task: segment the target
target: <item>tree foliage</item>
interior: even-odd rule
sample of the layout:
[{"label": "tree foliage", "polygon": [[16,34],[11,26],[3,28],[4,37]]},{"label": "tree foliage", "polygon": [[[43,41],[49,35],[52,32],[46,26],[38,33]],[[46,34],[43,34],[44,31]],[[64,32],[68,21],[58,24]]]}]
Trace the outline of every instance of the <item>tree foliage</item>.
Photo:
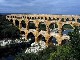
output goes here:
[{"label": "tree foliage", "polygon": [[20,30],[16,27],[10,22],[4,17],[6,16],[0,16],[0,39],[4,39],[7,38],[11,39],[15,39],[20,37]]}]

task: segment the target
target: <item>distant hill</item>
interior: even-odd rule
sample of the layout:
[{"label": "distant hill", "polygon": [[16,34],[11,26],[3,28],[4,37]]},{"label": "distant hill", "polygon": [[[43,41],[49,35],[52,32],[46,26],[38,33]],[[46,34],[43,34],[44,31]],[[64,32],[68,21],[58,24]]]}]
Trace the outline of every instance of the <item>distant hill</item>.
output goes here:
[{"label": "distant hill", "polygon": [[0,15],[4,15],[15,14],[32,14],[30,13],[0,13]]}]

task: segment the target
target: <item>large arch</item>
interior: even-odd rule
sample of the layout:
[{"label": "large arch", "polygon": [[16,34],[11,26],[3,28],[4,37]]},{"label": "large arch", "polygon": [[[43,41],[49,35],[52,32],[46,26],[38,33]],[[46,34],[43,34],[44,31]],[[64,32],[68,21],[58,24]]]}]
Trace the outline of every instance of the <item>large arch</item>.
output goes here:
[{"label": "large arch", "polygon": [[21,35],[25,35],[25,32],[23,31],[21,31]]},{"label": "large arch", "polygon": [[75,18],[72,17],[72,21],[75,21]]},{"label": "large arch", "polygon": [[80,23],[80,18],[79,19],[78,17],[77,22]]},{"label": "large arch", "polygon": [[30,44],[33,44],[31,43],[35,42],[35,36],[31,31],[29,34],[28,32],[27,38]]},{"label": "large arch", "polygon": [[58,25],[55,23],[51,23],[49,26],[50,29],[53,29],[58,28]]},{"label": "large arch", "polygon": [[48,44],[54,44],[54,45],[58,44],[57,39],[55,37],[51,36],[48,41]]},{"label": "large arch", "polygon": [[66,21],[69,21],[69,18],[67,18]]},{"label": "large arch", "polygon": [[69,32],[72,32],[74,27],[72,25],[68,24],[64,24],[62,27],[62,32],[63,36],[64,34],[68,35]]},{"label": "large arch", "polygon": [[10,22],[13,23],[13,20],[11,18]]},{"label": "large arch", "polygon": [[64,22],[64,18],[62,18],[61,21]]},{"label": "large arch", "polygon": [[39,30],[40,32],[41,30],[46,31],[46,26],[44,22],[40,22],[38,26]]},{"label": "large arch", "polygon": [[50,16],[49,19],[50,20],[52,20]]},{"label": "large arch", "polygon": [[69,24],[65,24],[61,27],[64,29],[73,29],[73,26]]},{"label": "large arch", "polygon": [[17,20],[15,20],[15,24],[18,28],[19,26],[19,21]]},{"label": "large arch", "polygon": [[21,23],[22,27],[25,28],[26,28],[26,24],[24,20],[22,20]]},{"label": "large arch", "polygon": [[39,40],[46,42],[45,38],[41,33],[37,38],[38,41],[41,41]]},{"label": "large arch", "polygon": [[36,29],[36,27],[34,23],[35,22],[29,22],[28,25],[28,29]]},{"label": "large arch", "polygon": [[68,40],[66,39],[65,39],[61,41],[61,45],[67,44]]}]

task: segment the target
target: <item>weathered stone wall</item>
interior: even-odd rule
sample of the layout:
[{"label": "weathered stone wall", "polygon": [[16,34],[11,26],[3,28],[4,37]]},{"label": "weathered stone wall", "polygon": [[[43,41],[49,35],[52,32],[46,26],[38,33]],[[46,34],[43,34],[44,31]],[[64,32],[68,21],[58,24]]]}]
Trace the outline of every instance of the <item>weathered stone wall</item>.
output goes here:
[{"label": "weathered stone wall", "polygon": [[[12,18],[12,20],[14,25],[15,25],[15,20],[18,20],[19,24],[19,27],[20,31],[24,31],[25,33],[25,39],[27,39],[27,37],[28,33],[32,32],[34,34],[35,38],[35,42],[38,42],[38,36],[41,34],[45,37],[46,41],[47,46],[48,45],[48,41],[51,36],[49,32],[49,25],[52,23],[56,23],[58,26],[59,34],[60,35],[56,37],[56,38],[58,42],[58,44],[61,44],[62,38],[62,26],[65,24],[70,24],[71,26],[76,25],[78,25],[79,27],[80,23],[78,22],[77,21],[78,18],[79,20],[80,16],[76,15],[50,15],[44,14],[46,15],[42,14],[10,14],[12,15],[8,15],[7,14],[6,19],[8,19],[10,22]],[[46,26],[46,31],[40,31],[39,33],[38,29],[39,30],[38,26],[40,22],[44,22],[44,23]],[[29,22],[33,22],[35,24],[36,28],[35,30],[31,29],[28,29],[28,24]],[[22,28],[21,23],[22,20],[24,20],[26,24],[26,28]],[[62,18],[64,18],[64,21],[61,21]],[[69,19],[70,20],[66,21],[67,17]],[[71,19],[74,18],[74,20]]]}]

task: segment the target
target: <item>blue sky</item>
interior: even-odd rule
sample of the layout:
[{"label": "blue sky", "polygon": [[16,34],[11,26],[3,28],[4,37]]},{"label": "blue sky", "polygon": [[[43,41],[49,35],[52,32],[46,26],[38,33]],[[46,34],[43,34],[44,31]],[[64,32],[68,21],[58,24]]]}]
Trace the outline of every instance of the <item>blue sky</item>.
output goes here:
[{"label": "blue sky", "polygon": [[39,14],[37,13],[44,14],[80,14],[80,0],[0,0],[0,13],[32,13]]}]

